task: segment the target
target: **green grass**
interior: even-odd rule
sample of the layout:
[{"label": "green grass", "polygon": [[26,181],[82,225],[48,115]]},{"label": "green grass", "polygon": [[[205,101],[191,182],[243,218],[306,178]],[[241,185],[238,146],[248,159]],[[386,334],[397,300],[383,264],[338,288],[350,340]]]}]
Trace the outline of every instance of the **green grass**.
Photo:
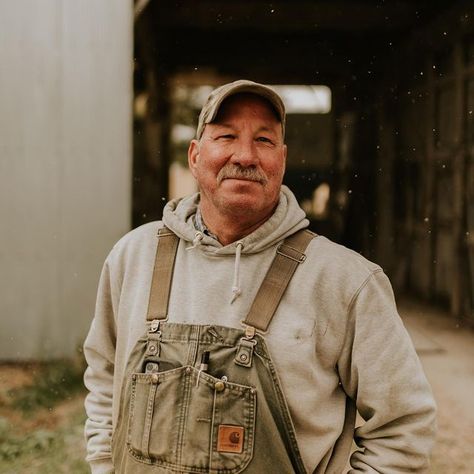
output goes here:
[{"label": "green grass", "polygon": [[33,377],[32,384],[8,391],[8,396],[12,407],[28,414],[40,408],[52,408],[59,402],[68,398],[84,389],[83,382],[83,378],[84,367],[82,362],[62,360],[51,362],[46,364],[35,373]]},{"label": "green grass", "polygon": [[37,365],[31,368],[32,377],[31,384],[6,391],[0,399],[1,408],[0,425],[0,474],[85,474],[90,472],[85,460],[85,443],[83,433],[85,417],[83,402],[85,391],[82,380],[84,365],[81,361],[69,361],[63,360]]},{"label": "green grass", "polygon": [[85,451],[83,436],[83,428],[84,418],[81,413],[76,413],[67,426],[57,430],[45,430],[39,429],[23,435],[13,434],[8,422],[0,417],[0,473],[5,474],[84,474],[90,472],[84,459]]}]

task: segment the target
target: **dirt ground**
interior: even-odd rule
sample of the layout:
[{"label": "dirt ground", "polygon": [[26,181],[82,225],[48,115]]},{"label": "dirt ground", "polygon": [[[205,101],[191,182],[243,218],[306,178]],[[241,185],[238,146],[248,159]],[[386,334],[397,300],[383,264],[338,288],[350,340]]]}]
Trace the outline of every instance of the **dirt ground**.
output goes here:
[{"label": "dirt ground", "polygon": [[85,474],[89,472],[88,468],[84,460],[85,454],[85,445],[83,433],[83,428],[85,417],[83,406],[84,390],[77,392],[48,408],[38,408],[31,413],[12,406],[11,390],[20,388],[31,384],[32,378],[38,369],[38,365],[9,365],[1,364],[0,369],[0,474]]},{"label": "dirt ground", "polygon": [[433,452],[431,472],[437,474],[470,474],[474,473],[474,332],[440,310],[435,308],[410,301],[402,301],[399,305],[400,313],[411,336],[433,390],[438,407],[438,430],[437,441]]},{"label": "dirt ground", "polygon": [[[438,407],[438,435],[432,458],[431,474],[474,474],[474,411],[472,407],[474,390],[474,332],[462,326],[438,309],[405,300],[399,304],[400,313],[412,338],[434,392]],[[13,409],[8,404],[9,390],[29,384],[37,368],[33,366],[0,365],[0,441],[5,445],[5,439],[18,443],[30,443],[33,448],[24,450],[14,458],[0,457],[0,473],[5,474],[84,474],[89,471],[84,461],[85,447],[83,436],[83,425],[85,417],[83,409],[84,392],[77,393],[49,409],[42,408],[29,415]]]}]

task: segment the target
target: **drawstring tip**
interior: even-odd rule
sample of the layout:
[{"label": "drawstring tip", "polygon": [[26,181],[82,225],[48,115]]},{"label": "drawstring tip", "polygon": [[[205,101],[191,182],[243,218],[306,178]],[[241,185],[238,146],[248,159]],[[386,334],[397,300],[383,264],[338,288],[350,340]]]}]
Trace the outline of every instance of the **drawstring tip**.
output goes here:
[{"label": "drawstring tip", "polygon": [[232,294],[233,292],[232,298],[230,304],[234,303],[234,302],[241,294],[242,293],[240,288],[236,287],[233,287],[232,290]]},{"label": "drawstring tip", "polygon": [[235,262],[234,271],[234,283],[232,287],[232,291],[233,295],[230,304],[231,304],[239,297],[241,293],[240,282],[240,261],[243,244],[240,240],[236,244]]},{"label": "drawstring tip", "polygon": [[203,235],[199,230],[197,233],[196,231],[195,237],[192,242],[192,245],[187,247],[186,246],[186,250],[191,250],[195,248],[199,245],[200,245],[202,240],[204,236]]}]

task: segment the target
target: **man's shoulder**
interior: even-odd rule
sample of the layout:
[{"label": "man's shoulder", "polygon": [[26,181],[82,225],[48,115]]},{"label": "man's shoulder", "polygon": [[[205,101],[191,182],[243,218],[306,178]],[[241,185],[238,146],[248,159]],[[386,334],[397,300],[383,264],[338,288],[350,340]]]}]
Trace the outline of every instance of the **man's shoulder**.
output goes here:
[{"label": "man's shoulder", "polygon": [[163,227],[162,221],[154,221],[142,225],[128,232],[116,242],[109,254],[108,261],[122,259],[128,256],[139,253],[148,252],[156,248],[158,231]]},{"label": "man's shoulder", "polygon": [[325,274],[330,274],[332,279],[338,279],[346,282],[350,280],[356,284],[360,283],[374,273],[382,270],[380,266],[369,260],[359,253],[333,241],[323,236],[318,235],[312,241],[308,249],[308,260]]},{"label": "man's shoulder", "polygon": [[[325,321],[332,326],[335,332],[341,336],[345,333],[348,313],[353,303],[363,288],[367,288],[383,274],[382,268],[369,260],[362,255],[344,246],[321,236],[317,236],[312,241],[308,249],[307,258],[303,265],[306,269],[300,277],[304,277],[305,285],[309,285],[316,299],[315,308],[316,306],[321,321]],[[380,294],[372,291],[373,298],[379,298]],[[322,322],[322,327],[326,324]]]}]

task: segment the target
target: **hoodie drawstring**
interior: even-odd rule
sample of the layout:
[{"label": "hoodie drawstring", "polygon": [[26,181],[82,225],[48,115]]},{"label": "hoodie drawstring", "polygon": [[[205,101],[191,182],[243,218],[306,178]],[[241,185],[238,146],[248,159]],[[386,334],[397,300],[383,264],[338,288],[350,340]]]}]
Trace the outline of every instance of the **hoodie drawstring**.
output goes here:
[{"label": "hoodie drawstring", "polygon": [[187,247],[186,250],[190,250],[196,248],[201,242],[204,236],[202,232],[198,231],[196,231],[195,236],[192,242],[192,246]]},{"label": "hoodie drawstring", "polygon": [[[242,291],[240,285],[240,262],[243,245],[242,241],[237,241],[236,244],[235,260],[234,269],[234,277],[232,289],[232,296],[230,304],[231,304],[241,295]],[[203,233],[200,231],[196,231],[195,236],[192,242],[192,245],[186,248],[186,250],[191,250],[199,246],[204,237]]]},{"label": "hoodie drawstring", "polygon": [[242,292],[240,286],[240,264],[241,252],[243,247],[243,243],[239,240],[236,244],[235,262],[234,269],[234,279],[232,289],[232,295],[231,304],[240,296]]}]

